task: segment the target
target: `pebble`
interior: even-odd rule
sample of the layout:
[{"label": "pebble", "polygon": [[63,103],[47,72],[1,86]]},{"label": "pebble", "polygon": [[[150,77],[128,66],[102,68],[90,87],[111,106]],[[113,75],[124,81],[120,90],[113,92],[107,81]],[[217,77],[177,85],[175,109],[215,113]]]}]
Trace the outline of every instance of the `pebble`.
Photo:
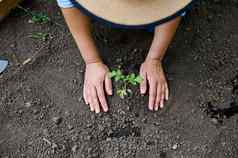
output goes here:
[{"label": "pebble", "polygon": [[18,114],[22,114],[23,112],[23,110],[18,110]]},{"label": "pebble", "polygon": [[86,138],[87,141],[91,139],[91,136],[88,135]]},{"label": "pebble", "polygon": [[40,112],[36,109],[33,109],[33,114],[38,114]]},{"label": "pebble", "polygon": [[215,118],[212,118],[211,122],[216,125],[220,122]]},{"label": "pebble", "polygon": [[67,126],[69,130],[72,130],[73,128],[73,126],[69,124],[68,126]]},{"label": "pebble", "polygon": [[28,21],[28,23],[32,24],[33,23],[34,23],[30,18]]},{"label": "pebble", "polygon": [[26,102],[25,105],[26,108],[28,108],[32,106],[31,102]]},{"label": "pebble", "polygon": [[110,137],[108,137],[107,136],[106,141],[111,141],[113,139]]},{"label": "pebble", "polygon": [[74,145],[71,150],[73,150],[71,151],[75,153],[78,149],[78,145]]},{"label": "pebble", "polygon": [[78,139],[78,135],[74,135],[73,137],[72,135],[72,141],[76,142]]},{"label": "pebble", "polygon": [[173,150],[176,150],[178,148],[178,144],[174,144],[172,147]]},{"label": "pebble", "polygon": [[52,143],[52,148],[55,149],[59,146],[55,143]]},{"label": "pebble", "polygon": [[58,125],[62,122],[62,118],[60,117],[53,117],[52,120],[56,125]]}]

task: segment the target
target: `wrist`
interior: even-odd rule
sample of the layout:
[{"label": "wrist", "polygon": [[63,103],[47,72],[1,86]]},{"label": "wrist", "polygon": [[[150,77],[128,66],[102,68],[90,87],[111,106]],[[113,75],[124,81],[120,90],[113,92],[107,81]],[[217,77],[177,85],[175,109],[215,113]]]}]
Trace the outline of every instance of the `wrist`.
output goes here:
[{"label": "wrist", "polygon": [[104,62],[100,59],[95,59],[91,60],[85,60],[85,63],[86,65],[98,63],[102,63]]},{"label": "wrist", "polygon": [[162,62],[163,58],[164,57],[155,57],[148,55],[145,60],[146,61],[153,61]]}]

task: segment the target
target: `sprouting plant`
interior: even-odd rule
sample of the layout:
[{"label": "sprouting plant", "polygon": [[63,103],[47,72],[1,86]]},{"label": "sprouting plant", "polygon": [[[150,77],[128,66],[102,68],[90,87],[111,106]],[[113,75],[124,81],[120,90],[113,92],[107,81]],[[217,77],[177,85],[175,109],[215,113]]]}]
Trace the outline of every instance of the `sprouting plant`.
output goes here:
[{"label": "sprouting plant", "polygon": [[116,81],[117,82],[122,82],[122,86],[118,87],[117,91],[116,91],[118,96],[121,96],[119,97],[123,99],[129,94],[127,93],[131,94],[132,92],[128,87],[129,83],[130,84],[134,86],[138,85],[139,84],[140,84],[143,79],[138,75],[134,74],[136,73],[131,73],[127,75],[124,75],[120,69],[115,69],[110,72],[110,77]]},{"label": "sprouting plant", "polygon": [[49,16],[44,13],[40,12],[32,12],[31,14],[31,18],[32,22],[37,23],[46,23],[50,21],[50,20]]},{"label": "sprouting plant", "polygon": [[25,12],[26,14],[31,16],[31,21],[34,23],[45,23],[50,22],[50,17],[45,13],[41,12],[37,12],[29,11],[29,10],[18,5],[17,8],[18,8]]},{"label": "sprouting plant", "polygon": [[49,36],[49,34],[48,33],[40,32],[34,32],[30,34],[29,37],[32,38],[40,40],[46,41]]}]

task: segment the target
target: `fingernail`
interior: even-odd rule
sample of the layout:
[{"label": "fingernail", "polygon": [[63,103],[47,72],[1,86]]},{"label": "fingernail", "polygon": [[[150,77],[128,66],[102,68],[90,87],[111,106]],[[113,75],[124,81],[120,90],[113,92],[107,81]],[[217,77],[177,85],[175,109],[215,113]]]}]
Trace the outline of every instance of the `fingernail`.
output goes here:
[{"label": "fingernail", "polygon": [[161,104],[160,107],[163,108],[164,106],[164,104]]},{"label": "fingernail", "polygon": [[141,94],[145,94],[145,89],[141,89]]},{"label": "fingernail", "polygon": [[107,108],[103,110],[105,111],[103,112],[108,112],[108,108]]},{"label": "fingernail", "polygon": [[156,106],[155,109],[155,111],[158,111],[158,106]]}]

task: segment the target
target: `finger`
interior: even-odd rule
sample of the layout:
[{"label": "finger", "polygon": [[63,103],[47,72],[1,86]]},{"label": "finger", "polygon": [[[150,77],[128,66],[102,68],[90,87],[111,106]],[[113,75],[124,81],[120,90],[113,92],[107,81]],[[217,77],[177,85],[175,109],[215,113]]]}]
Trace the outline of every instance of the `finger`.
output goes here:
[{"label": "finger", "polygon": [[158,111],[159,105],[160,107],[160,103],[161,97],[160,99],[161,95],[161,86],[159,83],[157,86],[157,91],[155,105],[155,111]]},{"label": "finger", "polygon": [[91,95],[90,90],[89,86],[88,88],[87,86],[86,93],[87,97],[90,108],[90,109],[93,113],[95,110],[93,104]]},{"label": "finger", "polygon": [[140,90],[141,94],[145,94],[147,89],[147,80],[146,73],[142,70],[140,70],[140,75],[143,79],[141,83],[140,84]]},{"label": "finger", "polygon": [[105,96],[103,85],[103,83],[101,84],[96,87],[97,93],[97,95],[103,110],[105,111],[103,112],[107,112],[108,111],[108,107]]},{"label": "finger", "polygon": [[107,75],[106,74],[105,81],[105,86],[106,92],[108,95],[112,95],[113,91],[112,93],[112,83],[111,78]]},{"label": "finger", "polygon": [[168,84],[166,84],[165,87],[165,99],[168,100],[169,96],[169,91]]},{"label": "finger", "polygon": [[95,87],[91,87],[91,99],[93,107],[94,108],[96,113],[99,113],[100,112],[100,108],[97,95],[96,90],[96,88]]},{"label": "finger", "polygon": [[84,100],[87,105],[89,104],[88,99],[88,97],[86,91],[86,83],[84,83],[83,92],[83,96]]},{"label": "finger", "polygon": [[164,106],[165,92],[165,86],[162,86],[161,94],[160,101],[160,108],[163,108]]},{"label": "finger", "polygon": [[155,104],[156,94],[157,92],[156,91],[157,89],[156,82],[152,80],[153,81],[149,81],[149,87],[150,85],[149,90],[149,109],[152,110],[153,110],[153,108]]}]

